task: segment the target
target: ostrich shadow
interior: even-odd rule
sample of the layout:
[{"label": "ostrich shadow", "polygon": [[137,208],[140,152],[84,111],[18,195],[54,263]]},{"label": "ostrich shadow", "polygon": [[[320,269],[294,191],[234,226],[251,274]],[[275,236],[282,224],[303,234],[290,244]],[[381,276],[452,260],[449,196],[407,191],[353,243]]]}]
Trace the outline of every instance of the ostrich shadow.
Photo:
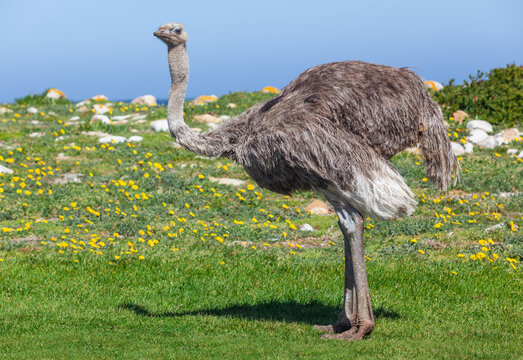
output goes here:
[{"label": "ostrich shadow", "polygon": [[[152,312],[145,308],[144,306],[132,303],[125,303],[119,306],[119,309],[131,311],[137,315],[145,317],[168,318],[175,318],[187,316],[218,316],[240,318],[252,320],[264,320],[284,322],[288,323],[321,324],[327,324],[332,322],[336,319],[340,309],[339,307],[330,306],[317,302],[313,302],[305,304],[292,301],[282,302],[276,301],[272,301],[253,305],[249,304],[243,304],[233,305],[222,308],[204,309],[191,311],[169,312]],[[401,317],[397,312],[385,309],[381,306],[374,308],[374,314],[375,318],[382,318],[397,319]]]}]

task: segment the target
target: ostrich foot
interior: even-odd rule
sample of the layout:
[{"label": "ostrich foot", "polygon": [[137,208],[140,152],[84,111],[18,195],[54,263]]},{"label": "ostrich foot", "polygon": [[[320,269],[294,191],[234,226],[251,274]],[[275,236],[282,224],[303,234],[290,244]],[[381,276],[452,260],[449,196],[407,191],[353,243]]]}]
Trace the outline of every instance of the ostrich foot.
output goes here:
[{"label": "ostrich foot", "polygon": [[359,326],[355,326],[343,332],[339,333],[331,333],[323,335],[322,338],[329,339],[353,340],[361,340],[367,335],[371,333],[373,329],[373,324],[360,324]]},{"label": "ostrich foot", "polygon": [[345,332],[350,329],[351,329],[351,325],[350,322],[346,321],[336,321],[338,322],[332,324],[326,325],[314,325],[315,329],[325,333],[328,334],[337,334]]}]

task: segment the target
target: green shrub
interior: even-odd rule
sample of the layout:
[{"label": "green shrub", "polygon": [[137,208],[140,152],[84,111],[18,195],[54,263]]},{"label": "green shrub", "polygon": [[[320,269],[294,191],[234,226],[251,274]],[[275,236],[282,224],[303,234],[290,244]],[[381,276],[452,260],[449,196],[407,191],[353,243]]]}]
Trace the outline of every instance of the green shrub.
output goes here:
[{"label": "green shrub", "polygon": [[523,115],[523,68],[511,63],[504,68],[497,68],[492,70],[487,74],[480,71],[474,76],[469,75],[469,81],[465,81],[463,85],[453,85],[454,79],[451,79],[448,85],[438,92],[434,92],[433,96],[440,105],[447,119],[455,110],[462,110],[468,113],[471,118],[479,118],[490,122],[495,125],[514,126],[521,123],[521,119]]},{"label": "green shrub", "polygon": [[21,105],[41,106],[56,105],[69,105],[74,103],[68,99],[51,99],[46,96],[49,90],[50,89],[46,89],[45,91],[40,94],[34,94],[28,95],[22,98],[15,99],[16,104]]}]

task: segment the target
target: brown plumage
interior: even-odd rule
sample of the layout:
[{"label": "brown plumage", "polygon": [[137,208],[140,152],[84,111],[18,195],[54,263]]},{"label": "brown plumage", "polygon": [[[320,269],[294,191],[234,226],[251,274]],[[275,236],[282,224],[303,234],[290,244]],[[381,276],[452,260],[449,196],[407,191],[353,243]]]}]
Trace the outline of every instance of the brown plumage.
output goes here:
[{"label": "brown plumage", "polygon": [[174,23],[164,25],[154,34],[167,44],[172,83],[169,97],[168,118],[171,133],[185,148],[202,155],[230,158],[243,166],[247,172],[260,186],[282,194],[290,194],[297,190],[312,190],[325,196],[336,210],[345,242],[346,262],[344,306],[336,324],[317,328],[331,333],[331,337],[361,339],[371,331],[374,325],[363,256],[363,219],[369,215],[383,220],[411,214],[416,204],[412,193],[390,161],[391,157],[408,147],[419,144],[426,163],[427,176],[444,191],[457,175],[459,166],[450,146],[440,109],[426,90],[423,82],[417,75],[405,68],[396,68],[357,61],[336,62],[317,66],[306,71],[285,87],[279,95],[264,104],[257,104],[239,116],[206,133],[199,135],[192,133],[183,120],[183,104],[189,71],[186,47],[187,35],[182,24]]}]

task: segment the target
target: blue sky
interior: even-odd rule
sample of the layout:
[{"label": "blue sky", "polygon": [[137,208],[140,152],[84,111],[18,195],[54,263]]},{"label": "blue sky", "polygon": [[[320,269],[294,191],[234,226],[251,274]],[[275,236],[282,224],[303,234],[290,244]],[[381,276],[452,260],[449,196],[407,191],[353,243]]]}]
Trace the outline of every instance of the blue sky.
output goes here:
[{"label": "blue sky", "polygon": [[410,66],[424,78],[446,82],[452,77],[460,82],[479,69],[486,70],[512,63],[523,65],[523,0],[476,1],[460,0],[425,1],[421,0],[395,1],[303,1],[266,0],[257,2],[245,1],[128,1],[92,0],[88,2],[67,0],[15,1],[1,0],[0,8],[0,102],[10,102],[31,93],[40,93],[50,87],[60,88],[73,100],[81,100],[97,94],[105,94],[111,99],[127,99],[146,94],[152,94],[159,98],[166,98],[170,82],[165,45],[153,37],[152,32],[165,22],[183,22],[189,35],[188,47],[191,70],[187,96],[194,97],[203,94],[221,95],[234,91],[256,91],[267,85],[283,87],[307,68],[322,63],[344,60],[360,60],[395,66]]}]

